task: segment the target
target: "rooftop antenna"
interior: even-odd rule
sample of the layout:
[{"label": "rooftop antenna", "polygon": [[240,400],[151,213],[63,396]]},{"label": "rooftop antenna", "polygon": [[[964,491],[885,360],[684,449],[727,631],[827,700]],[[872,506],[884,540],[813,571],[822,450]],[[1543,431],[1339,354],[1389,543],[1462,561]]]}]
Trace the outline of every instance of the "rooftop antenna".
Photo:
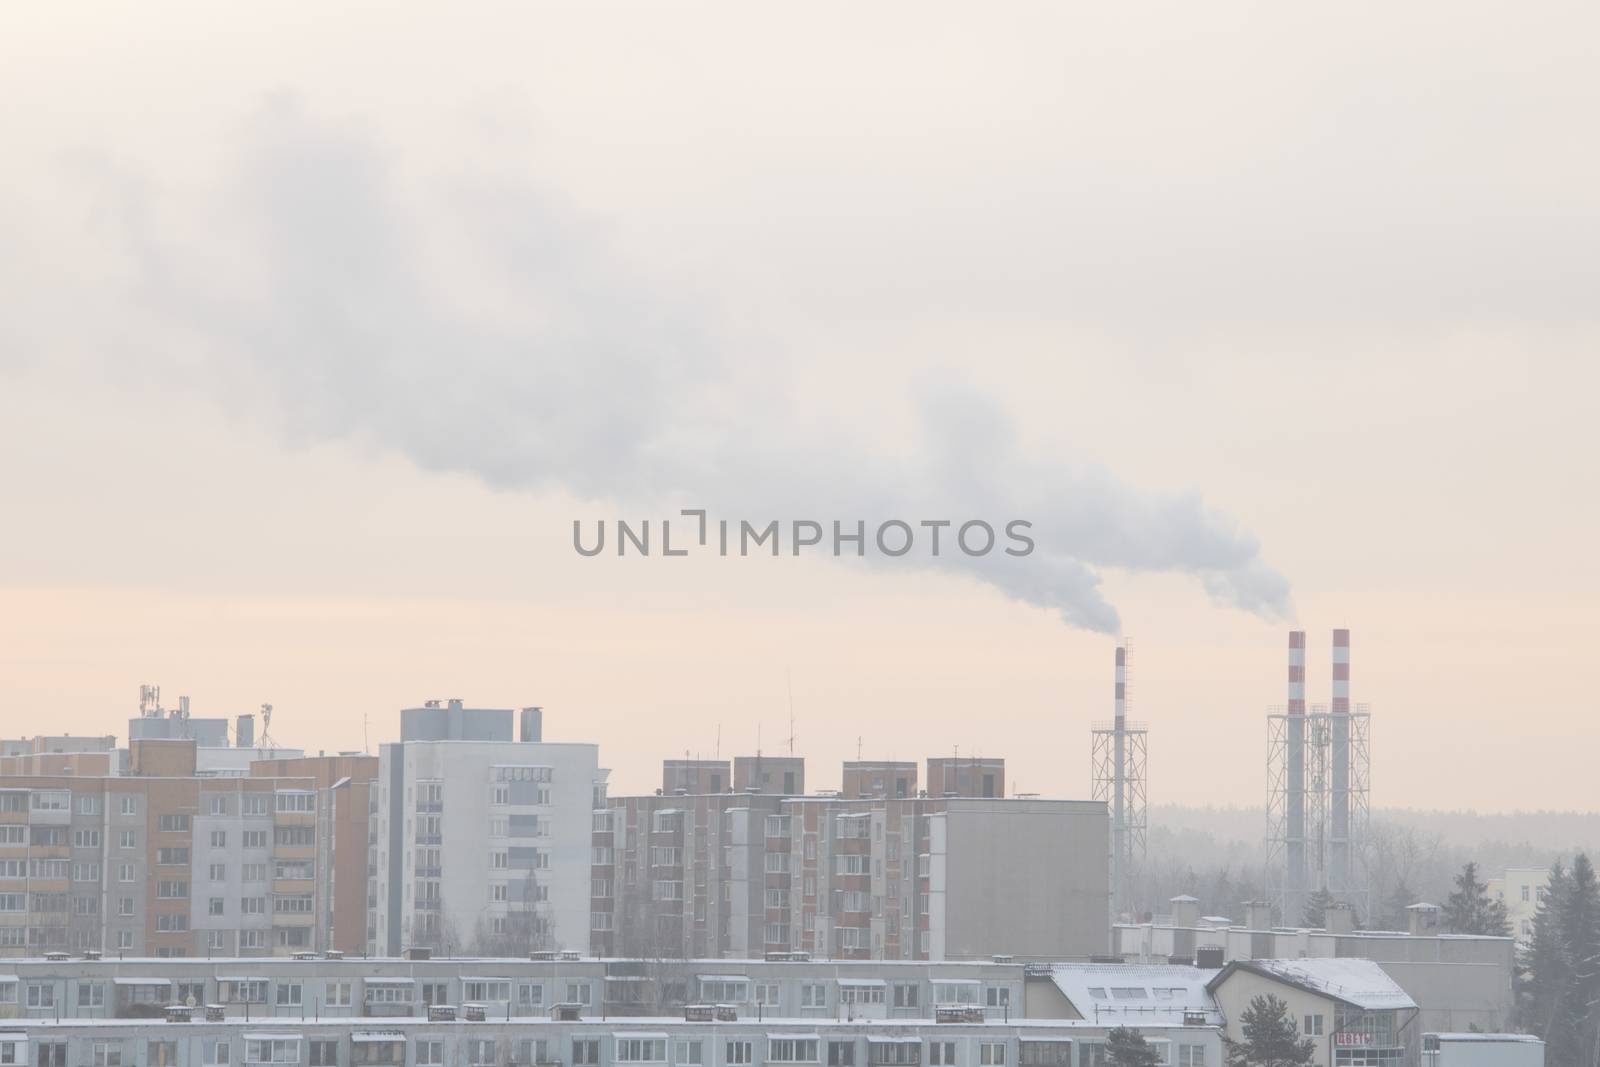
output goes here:
[{"label": "rooftop antenna", "polygon": [[270,734],[270,729],[273,707],[270,703],[262,703],[260,707],[263,723],[262,731],[259,743],[259,747],[263,749],[269,749],[277,747]]},{"label": "rooftop antenna", "polygon": [[794,727],[794,708],[792,686],[792,672],[786,667],[786,681],[788,693],[789,726],[788,749],[789,757],[794,755],[795,734]]},{"label": "rooftop antenna", "polygon": [[720,760],[720,742],[721,728],[720,721],[717,725],[714,752],[714,759]]}]

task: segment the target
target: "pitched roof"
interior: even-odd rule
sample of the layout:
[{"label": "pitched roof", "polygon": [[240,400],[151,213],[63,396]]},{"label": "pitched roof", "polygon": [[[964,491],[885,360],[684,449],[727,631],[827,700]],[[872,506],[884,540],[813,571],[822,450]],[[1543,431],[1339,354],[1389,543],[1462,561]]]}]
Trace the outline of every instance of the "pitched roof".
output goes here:
[{"label": "pitched roof", "polygon": [[1232,962],[1206,986],[1212,993],[1236,971],[1241,970],[1273,979],[1309,992],[1323,995],[1362,1010],[1400,1010],[1417,1008],[1415,1001],[1374,961],[1354,958],[1308,958],[1304,959],[1262,959]]}]

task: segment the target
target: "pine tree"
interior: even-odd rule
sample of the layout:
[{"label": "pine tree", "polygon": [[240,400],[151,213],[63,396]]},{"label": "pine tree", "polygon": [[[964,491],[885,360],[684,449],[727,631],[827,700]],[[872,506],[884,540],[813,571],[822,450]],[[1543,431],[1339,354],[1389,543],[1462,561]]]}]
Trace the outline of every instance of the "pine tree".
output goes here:
[{"label": "pine tree", "polygon": [[1504,902],[1490,899],[1486,884],[1478,880],[1476,863],[1468,861],[1455,880],[1455,890],[1450,893],[1446,901],[1443,918],[1447,930],[1452,933],[1500,936],[1508,936],[1509,930]]},{"label": "pine tree", "polygon": [[1303,909],[1302,922],[1307,928],[1318,929],[1323,927],[1326,921],[1326,910],[1336,902],[1333,894],[1324,886],[1314,891],[1307,896]]},{"label": "pine tree", "polygon": [[1571,961],[1564,938],[1565,909],[1570,893],[1570,879],[1559,859],[1551,869],[1547,887],[1536,908],[1531,939],[1522,954],[1523,979],[1519,1007],[1520,1028],[1555,1044],[1552,1034],[1557,1024],[1571,972]]},{"label": "pine tree", "polygon": [[1314,1042],[1308,1038],[1302,1039],[1284,1001],[1269,994],[1255,997],[1239,1018],[1243,1042],[1225,1039],[1229,1067],[1297,1067],[1312,1063],[1315,1052]]},{"label": "pine tree", "polygon": [[1415,893],[1403,879],[1398,882],[1388,898],[1384,912],[1377,928],[1385,930],[1402,931],[1408,929],[1408,907],[1417,902]]},{"label": "pine tree", "polygon": [[1592,1063],[1595,1043],[1596,998],[1600,993],[1600,889],[1594,869],[1585,854],[1575,856],[1569,880],[1569,887],[1562,917],[1562,937],[1569,960],[1570,969],[1555,1031],[1558,1040],[1553,1055],[1547,1047],[1548,1061],[1554,1065]]},{"label": "pine tree", "polygon": [[1161,1059],[1160,1053],[1146,1041],[1142,1034],[1125,1026],[1119,1026],[1108,1033],[1106,1045],[1106,1067],[1159,1067]]}]

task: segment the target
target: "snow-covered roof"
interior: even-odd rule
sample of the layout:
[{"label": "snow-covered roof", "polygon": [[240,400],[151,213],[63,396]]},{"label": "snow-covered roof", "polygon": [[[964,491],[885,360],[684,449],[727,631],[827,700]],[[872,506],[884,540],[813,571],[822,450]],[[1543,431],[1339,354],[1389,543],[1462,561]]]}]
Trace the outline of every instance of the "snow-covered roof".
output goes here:
[{"label": "snow-covered roof", "polygon": [[1184,1013],[1205,1012],[1207,1024],[1222,1025],[1222,1019],[1207,985],[1219,970],[1164,964],[1068,964],[1052,965],[1051,977],[1060,992],[1087,1021],[1115,1018],[1124,1014],[1150,1020],[1181,1022]]},{"label": "snow-covered roof", "polygon": [[1269,976],[1311,992],[1322,994],[1363,1010],[1400,1010],[1417,1008],[1415,1001],[1374,961],[1354,958],[1307,958],[1303,959],[1260,959],[1237,962],[1229,966]]},{"label": "snow-covered roof", "polygon": [[1536,1035],[1508,1033],[1491,1033],[1457,1032],[1426,1035],[1436,1037],[1442,1042],[1455,1043],[1475,1042],[1492,1043],[1544,1043]]}]

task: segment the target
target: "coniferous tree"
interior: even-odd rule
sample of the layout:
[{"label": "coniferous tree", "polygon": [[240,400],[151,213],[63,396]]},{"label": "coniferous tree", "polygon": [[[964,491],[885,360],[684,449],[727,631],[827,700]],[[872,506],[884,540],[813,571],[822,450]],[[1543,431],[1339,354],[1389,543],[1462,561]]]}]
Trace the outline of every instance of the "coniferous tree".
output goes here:
[{"label": "coniferous tree", "polygon": [[1309,928],[1317,929],[1324,926],[1326,919],[1326,910],[1336,902],[1332,893],[1325,886],[1314,891],[1307,896],[1303,909],[1302,923]]},{"label": "coniferous tree", "polygon": [[1106,1045],[1106,1067],[1159,1067],[1161,1056],[1157,1049],[1150,1045],[1142,1034],[1125,1026],[1119,1026],[1108,1033]]},{"label": "coniferous tree", "polygon": [[1505,903],[1489,897],[1486,884],[1477,878],[1477,864],[1469,860],[1455,880],[1455,887],[1446,900],[1443,917],[1446,928],[1450,933],[1504,936],[1510,934]]},{"label": "coniferous tree", "polygon": [[1389,896],[1376,928],[1384,930],[1403,931],[1408,928],[1408,910],[1411,905],[1417,902],[1415,893],[1405,881],[1401,879]]},{"label": "coniferous tree", "polygon": [[1521,955],[1523,977],[1519,1000],[1519,1021],[1522,1029],[1551,1042],[1571,973],[1571,961],[1564,938],[1565,907],[1570,894],[1570,879],[1559,859],[1551,868],[1548,884],[1536,908],[1531,939]]},{"label": "coniferous tree", "polygon": [[1595,1041],[1596,1000],[1600,993],[1600,889],[1594,869],[1586,855],[1580,853],[1574,858],[1562,918],[1562,933],[1570,968],[1555,1031],[1558,1040],[1554,1054],[1547,1057],[1552,1065],[1593,1063]]},{"label": "coniferous tree", "polygon": [[1287,1002],[1269,994],[1254,997],[1249,1007],[1241,1013],[1240,1020],[1243,1041],[1225,1040],[1229,1067],[1299,1067],[1313,1062],[1316,1047],[1311,1039],[1301,1037],[1294,1021],[1289,1015]]}]

